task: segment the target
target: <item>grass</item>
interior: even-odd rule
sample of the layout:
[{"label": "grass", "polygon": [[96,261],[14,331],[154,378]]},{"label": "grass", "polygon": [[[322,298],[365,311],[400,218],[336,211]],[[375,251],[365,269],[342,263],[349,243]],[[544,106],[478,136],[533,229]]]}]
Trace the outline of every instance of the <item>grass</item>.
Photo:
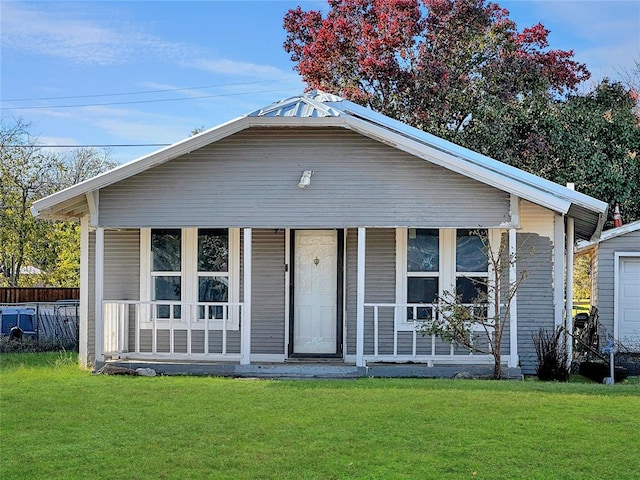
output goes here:
[{"label": "grass", "polygon": [[341,479],[357,478],[364,479],[567,479],[636,478],[640,467],[640,384],[609,386],[581,383],[559,384],[535,382],[393,379],[365,379],[354,381],[264,381],[195,377],[140,377],[94,376],[75,367],[74,354],[0,354],[0,477],[4,479]]}]

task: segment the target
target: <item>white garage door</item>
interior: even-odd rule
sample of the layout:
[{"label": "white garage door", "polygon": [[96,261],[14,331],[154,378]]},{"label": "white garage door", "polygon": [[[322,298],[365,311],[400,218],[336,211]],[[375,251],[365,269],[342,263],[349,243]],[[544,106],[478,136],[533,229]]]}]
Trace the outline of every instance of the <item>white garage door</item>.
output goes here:
[{"label": "white garage door", "polygon": [[618,275],[617,294],[617,302],[618,338],[623,344],[631,346],[640,346],[640,257],[620,257],[620,262]]}]

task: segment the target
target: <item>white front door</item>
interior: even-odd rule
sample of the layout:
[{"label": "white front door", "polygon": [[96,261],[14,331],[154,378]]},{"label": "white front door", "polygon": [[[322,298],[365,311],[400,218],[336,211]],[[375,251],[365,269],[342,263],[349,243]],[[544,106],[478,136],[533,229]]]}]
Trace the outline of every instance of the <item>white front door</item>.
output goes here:
[{"label": "white front door", "polygon": [[337,232],[332,230],[295,231],[294,260],[294,309],[293,332],[293,354],[336,354],[337,342]]},{"label": "white front door", "polygon": [[617,338],[624,344],[635,348],[640,340],[640,257],[620,257],[620,261],[617,287],[618,293],[617,297],[618,319],[618,331]]}]

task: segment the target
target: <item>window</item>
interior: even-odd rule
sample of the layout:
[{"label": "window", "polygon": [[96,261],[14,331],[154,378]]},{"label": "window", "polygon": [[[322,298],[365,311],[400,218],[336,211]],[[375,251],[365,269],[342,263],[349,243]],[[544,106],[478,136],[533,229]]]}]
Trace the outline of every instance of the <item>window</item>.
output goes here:
[{"label": "window", "polygon": [[[198,256],[197,260],[198,266],[198,302],[228,302],[229,296],[229,235],[227,229],[198,229]],[[228,313],[224,311],[224,307],[213,305],[198,305],[198,319],[220,319],[228,317]]]},{"label": "window", "polygon": [[406,256],[406,304],[408,302],[406,322],[431,318],[433,311],[433,307],[428,305],[422,306],[420,305],[435,303],[439,294],[440,282],[440,237],[438,229],[408,229]]},{"label": "window", "polygon": [[[142,228],[141,233],[141,278],[149,279],[141,284],[140,300],[154,302],[152,307],[145,307],[145,328],[149,328],[151,320],[178,320],[191,323],[191,328],[204,328],[205,320],[212,320],[206,324],[209,328],[221,329],[226,318],[226,329],[238,329],[240,316],[240,229],[198,228]],[[228,302],[232,305],[219,305]]]},{"label": "window", "polygon": [[[151,300],[156,301],[180,302],[182,298],[182,237],[180,229],[152,229],[151,234]],[[163,319],[174,318],[181,319],[181,306],[169,303],[156,305],[155,317]]]},{"label": "window", "polygon": [[461,296],[462,303],[470,304],[480,296],[487,296],[488,265],[487,248],[487,230],[478,230],[458,229],[456,232],[456,277],[455,282],[456,294]]},{"label": "window", "polygon": [[[487,253],[487,234],[493,243],[499,242],[500,230],[479,229],[441,229],[397,228],[396,233],[396,304],[407,305],[406,315],[402,312],[397,312],[396,325],[401,330],[414,330],[416,321],[432,318],[435,313],[433,305],[445,291],[454,292],[461,295],[463,303],[471,304],[478,296],[479,292],[486,294],[490,268]],[[493,307],[488,305],[489,310]]]}]

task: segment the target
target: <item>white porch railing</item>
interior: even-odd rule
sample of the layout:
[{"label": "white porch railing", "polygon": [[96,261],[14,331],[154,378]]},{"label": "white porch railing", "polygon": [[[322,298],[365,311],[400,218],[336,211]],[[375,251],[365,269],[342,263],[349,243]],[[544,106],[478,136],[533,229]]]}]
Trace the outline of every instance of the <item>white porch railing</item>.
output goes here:
[{"label": "white porch railing", "polygon": [[241,329],[243,322],[243,303],[219,302],[206,302],[192,303],[161,301],[147,302],[124,300],[103,300],[103,327],[104,351],[105,355],[132,356],[139,358],[152,357],[156,358],[169,357],[174,358],[239,360],[242,352]]},{"label": "white porch railing", "polygon": [[[493,364],[494,360],[492,355],[479,354],[468,351],[460,352],[461,348],[456,348],[455,343],[446,343],[435,335],[424,336],[418,329],[420,324],[419,310],[424,309],[421,313],[436,314],[434,305],[428,304],[365,303],[365,332],[369,332],[372,326],[373,332],[373,352],[364,352],[365,361],[402,362],[417,362],[426,363],[430,366],[436,363],[445,364]],[[401,349],[399,339],[400,335],[411,335],[409,353],[406,347]],[[384,332],[385,339],[392,335],[391,352],[388,344],[381,345],[381,338]],[[386,313],[386,331],[381,331],[381,312]],[[418,319],[414,321],[407,320],[408,314],[408,309],[412,310],[411,318]],[[371,339],[365,338],[365,345],[369,345]],[[381,353],[384,348],[385,352]]]}]

